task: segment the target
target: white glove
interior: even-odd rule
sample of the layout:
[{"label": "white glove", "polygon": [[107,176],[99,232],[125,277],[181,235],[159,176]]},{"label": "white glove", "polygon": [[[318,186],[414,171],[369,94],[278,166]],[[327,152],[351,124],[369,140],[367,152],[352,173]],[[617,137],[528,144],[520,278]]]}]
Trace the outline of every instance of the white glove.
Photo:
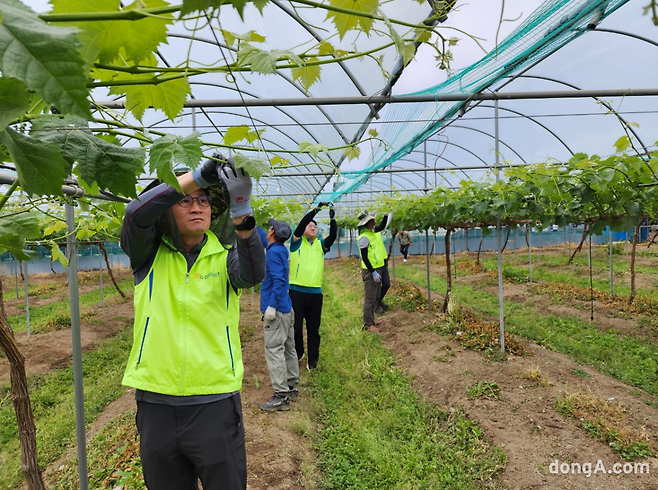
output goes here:
[{"label": "white glove", "polygon": [[271,321],[275,320],[276,316],[276,310],[273,306],[269,306],[266,310],[264,314],[264,319],[267,321]]},{"label": "white glove", "polygon": [[381,283],[381,278],[380,274],[376,271],[373,271],[372,273],[372,277],[375,283]]}]

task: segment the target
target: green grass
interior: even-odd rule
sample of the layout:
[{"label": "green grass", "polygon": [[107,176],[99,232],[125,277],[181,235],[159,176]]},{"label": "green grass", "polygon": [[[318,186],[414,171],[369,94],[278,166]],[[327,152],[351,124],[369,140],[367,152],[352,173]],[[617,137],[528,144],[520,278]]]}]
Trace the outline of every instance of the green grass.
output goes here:
[{"label": "green grass", "polygon": [[460,408],[443,411],[422,401],[412,388],[409,380],[396,365],[391,352],[382,347],[380,337],[361,330],[361,312],[362,292],[353,290],[342,282],[339,272],[327,270],[325,274],[323,320],[323,347],[319,368],[310,375],[309,381],[320,410],[319,424],[323,427],[317,444],[327,488],[343,489],[479,488],[506,465],[506,457],[500,448],[492,448],[485,442],[477,421],[469,420]]},{"label": "green grass", "polygon": [[[30,307],[30,327],[31,333],[36,333],[53,330],[53,318],[60,318],[59,323],[66,322],[67,318],[69,323],[65,328],[70,328],[70,309],[68,295],[65,300],[60,301],[39,307]],[[94,305],[100,303],[100,288],[87,293],[79,295],[79,301],[80,307],[84,307]],[[27,330],[27,324],[26,313],[10,316],[8,319],[14,333],[23,332]],[[104,288],[103,298],[106,300],[120,295],[113,285],[106,286]],[[134,278],[128,278],[118,283],[124,293],[130,290],[134,284]]]},{"label": "green grass", "polygon": [[[54,461],[68,449],[76,446],[75,411],[72,368],[67,368],[28,378],[28,385],[37,431],[38,462],[42,468]],[[100,344],[96,350],[83,353],[84,388],[85,396],[85,420],[89,425],[109,403],[123,394],[126,389],[120,385],[132,340],[132,321],[127,321],[124,329],[115,337]],[[17,488],[24,479],[20,467],[20,449],[15,415],[12,404],[9,385],[0,386],[0,490]]]},{"label": "green grass", "polygon": [[[592,323],[573,317],[540,314],[533,306],[533,302],[518,303],[508,301],[504,303],[505,326],[510,332],[533,340],[546,348],[568,355],[580,364],[591,365],[604,374],[614,377],[628,384],[642,389],[654,395],[658,395],[658,349],[653,343],[640,339],[620,334],[613,330],[601,332]],[[487,318],[492,319],[498,318],[498,297],[481,290],[476,290],[466,286],[457,286],[453,284],[453,292],[459,303],[467,305]],[[411,263],[412,267],[396,268],[396,275],[419,284],[426,284],[426,273],[423,266]],[[444,279],[436,276],[431,278],[432,290],[444,292],[447,284]]]}]

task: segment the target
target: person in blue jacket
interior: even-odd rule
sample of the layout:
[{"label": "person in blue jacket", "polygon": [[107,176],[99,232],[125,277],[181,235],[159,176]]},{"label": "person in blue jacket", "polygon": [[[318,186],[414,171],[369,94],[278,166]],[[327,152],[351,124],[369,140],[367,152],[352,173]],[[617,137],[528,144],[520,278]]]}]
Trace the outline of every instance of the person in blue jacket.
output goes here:
[{"label": "person in blue jacket", "polygon": [[270,227],[267,233],[258,226],[258,230],[266,250],[266,273],[261,288],[261,298],[260,309],[263,314],[265,355],[274,393],[271,399],[258,405],[265,411],[290,410],[290,401],[296,401],[298,393],[299,372],[294,333],[294,313],[289,293],[289,253],[284,244],[291,236],[291,229],[288,223],[271,218],[269,221]]}]

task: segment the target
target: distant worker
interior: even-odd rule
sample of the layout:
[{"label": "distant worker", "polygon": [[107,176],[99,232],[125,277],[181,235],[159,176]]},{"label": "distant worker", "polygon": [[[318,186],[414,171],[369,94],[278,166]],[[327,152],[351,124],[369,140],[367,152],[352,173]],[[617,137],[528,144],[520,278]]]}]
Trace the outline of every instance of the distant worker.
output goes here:
[{"label": "distant worker", "polygon": [[401,254],[403,255],[403,262],[407,262],[408,253],[410,246],[413,244],[411,234],[405,230],[401,229],[397,236]]},{"label": "distant worker", "polygon": [[375,314],[381,294],[382,278],[387,253],[384,244],[381,232],[392,217],[392,212],[383,219],[380,225],[376,226],[376,215],[365,210],[358,216],[358,226],[359,238],[358,245],[360,250],[362,273],[362,279],[364,283],[363,328],[371,332],[377,332],[381,331],[374,325],[381,323],[381,320],[375,321]]},{"label": "distant worker", "polygon": [[304,320],[306,324],[308,350],[307,370],[312,370],[316,368],[319,360],[319,350],[321,339],[319,331],[321,320],[323,300],[322,287],[324,267],[324,255],[329,251],[337,236],[337,228],[334,208],[329,208],[330,224],[330,231],[328,237],[324,239],[317,239],[317,223],[314,218],[321,208],[331,205],[326,202],[321,202],[316,208],[310,211],[303,217],[293,234],[290,250],[291,255],[290,266],[290,295],[295,315],[294,325],[295,335],[295,345],[298,359],[302,360],[305,354],[303,328]]},{"label": "distant worker", "polygon": [[[239,318],[239,289],[253,286],[262,281],[265,271],[265,254],[257,233],[250,203],[252,184],[251,178],[244,170],[235,168],[231,159],[216,156],[178,178],[182,193],[164,182],[145,192],[126,207],[121,236],[121,246],[129,257],[135,280],[134,305],[135,309],[134,340],[122,384],[136,388],[137,413],[136,417],[144,479],[148,488],[162,490],[196,489],[199,478],[204,488],[244,490],[247,484],[246,448],[240,393],[244,369],[238,328]],[[224,247],[210,227],[217,202],[212,203],[207,188],[221,185],[227,192],[230,215],[237,237],[236,248]]]},{"label": "distant worker", "polygon": [[267,234],[258,226],[259,235],[267,247],[265,277],[261,286],[261,297],[260,306],[264,322],[264,342],[265,354],[274,394],[270,400],[259,404],[260,408],[265,411],[289,410],[291,401],[297,401],[299,377],[299,367],[295,347],[293,322],[294,314],[290,297],[288,293],[289,283],[289,253],[284,244],[291,236],[291,228],[286,222],[269,219],[270,227]]},{"label": "distant worker", "polygon": [[[381,289],[380,294],[376,308],[375,313],[380,314],[389,309],[388,304],[384,302],[384,298],[390,288],[390,278],[388,266],[388,251],[384,260],[384,265],[381,272]],[[393,213],[391,212],[383,218],[379,225],[375,226],[374,231],[380,233],[380,237],[391,222]]]}]

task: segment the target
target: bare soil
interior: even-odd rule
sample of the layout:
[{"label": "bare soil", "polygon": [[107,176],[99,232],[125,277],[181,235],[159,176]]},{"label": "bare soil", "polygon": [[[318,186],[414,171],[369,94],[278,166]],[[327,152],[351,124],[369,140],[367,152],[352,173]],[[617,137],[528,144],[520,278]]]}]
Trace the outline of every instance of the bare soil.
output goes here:
[{"label": "bare soil", "polygon": [[[525,343],[535,354],[531,356],[510,358],[503,362],[492,362],[479,353],[463,349],[458,343],[427,328],[438,320],[435,314],[399,311],[386,312],[381,326],[383,344],[393,352],[399,364],[410,377],[417,392],[429,402],[446,409],[462,406],[472,419],[478,420],[485,436],[492,445],[500,446],[508,456],[508,465],[494,483],[501,489],[626,489],[641,490],[658,489],[658,458],[649,458],[651,474],[615,474],[606,472],[616,463],[626,464],[605,444],[594,439],[553,409],[556,397],[569,393],[590,392],[620,403],[627,409],[628,426],[645,431],[652,445],[658,444],[658,410],[646,404],[652,398],[642,391],[605,376],[588,366],[580,366],[564,355],[550,351],[530,342]],[[305,384],[308,374],[301,363],[300,401],[293,403],[291,412],[264,413],[257,406],[272,395],[263,348],[259,295],[245,290],[241,302],[241,327],[244,332],[243,353],[245,368],[243,400],[248,460],[248,488],[252,490],[316,488],[317,478],[317,456],[312,446],[312,408],[307,400]],[[15,336],[25,355],[28,375],[68,366],[71,356],[69,329],[56,332],[34,335],[29,340],[24,333]],[[83,349],[92,349],[95,343],[116,333],[133,315],[131,297],[102,309],[96,307],[94,320],[82,324]],[[89,430],[89,438],[115,416],[135,408],[132,391],[128,391],[123,397],[111,404]],[[598,472],[587,477],[583,474],[555,474],[550,471],[550,463],[592,463],[592,472],[599,460],[605,465],[606,473]],[[495,381],[502,391],[499,399],[469,398],[465,388],[483,380]],[[505,285],[506,300],[527,301],[532,295],[527,285]],[[545,310],[564,315],[589,315],[588,311],[577,305],[551,305],[545,300]],[[602,315],[605,319],[601,327],[633,331],[633,321]],[[0,358],[0,384],[9,381],[6,359]],[[343,274],[347,287],[362,288],[358,278]],[[533,369],[538,370],[545,381],[525,379],[523,374]],[[485,275],[476,275],[461,279],[482,284],[487,282]],[[343,259],[327,262],[328,269],[342,267]],[[589,377],[574,375],[576,369],[586,373]],[[438,264],[432,273],[443,274]],[[12,308],[12,301],[23,301],[8,299],[7,308]],[[422,256],[408,262],[423,261]],[[60,295],[68,295],[64,287]]]}]

